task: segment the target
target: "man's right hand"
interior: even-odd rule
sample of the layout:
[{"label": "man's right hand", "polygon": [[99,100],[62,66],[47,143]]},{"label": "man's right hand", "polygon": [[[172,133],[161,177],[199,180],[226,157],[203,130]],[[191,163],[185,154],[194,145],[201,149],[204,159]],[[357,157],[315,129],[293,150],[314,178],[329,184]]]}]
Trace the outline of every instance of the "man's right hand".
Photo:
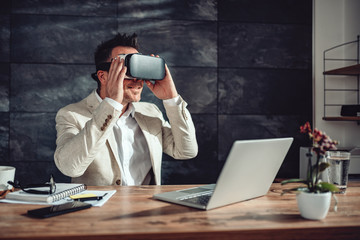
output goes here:
[{"label": "man's right hand", "polygon": [[110,98],[120,103],[121,104],[123,100],[124,91],[123,88],[123,83],[127,69],[127,68],[124,64],[124,59],[120,59],[120,57],[115,57],[112,61],[109,71],[108,77],[107,79],[105,89],[106,87],[106,97]]}]

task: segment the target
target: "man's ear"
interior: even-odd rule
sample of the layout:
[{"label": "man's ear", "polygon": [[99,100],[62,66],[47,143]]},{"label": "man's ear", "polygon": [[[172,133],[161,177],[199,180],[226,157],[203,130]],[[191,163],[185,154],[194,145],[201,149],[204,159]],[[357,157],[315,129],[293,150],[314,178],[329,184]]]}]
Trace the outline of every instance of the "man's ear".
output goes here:
[{"label": "man's ear", "polygon": [[97,76],[99,80],[101,83],[102,84],[104,85],[106,82],[107,77],[107,73],[106,71],[98,70],[97,72]]}]

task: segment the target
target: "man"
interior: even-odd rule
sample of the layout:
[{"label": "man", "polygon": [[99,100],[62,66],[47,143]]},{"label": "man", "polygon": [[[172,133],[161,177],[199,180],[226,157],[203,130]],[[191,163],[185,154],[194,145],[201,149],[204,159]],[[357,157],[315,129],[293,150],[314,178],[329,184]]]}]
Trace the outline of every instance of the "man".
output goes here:
[{"label": "man", "polygon": [[[54,156],[55,164],[63,174],[72,177],[72,182],[83,183],[90,185],[124,185],[161,184],[161,165],[163,152],[177,159],[188,159],[197,156],[198,148],[195,133],[195,129],[189,112],[186,108],[187,104],[178,94],[169,70],[166,65],[166,73],[164,79],[153,83],[146,80],[146,84],[156,97],[162,100],[171,125],[164,119],[160,110],[152,103],[139,102],[144,83],[142,79],[130,79],[126,74],[127,68],[124,64],[124,60],[120,58],[119,54],[138,53],[137,35],[118,34],[113,38],[99,45],[95,53],[95,62],[97,70],[93,77],[98,83],[98,89],[93,91],[88,97],[77,103],[69,105],[59,110],[56,117],[57,138],[56,142],[57,146]],[[111,62],[109,70],[103,66]]]}]

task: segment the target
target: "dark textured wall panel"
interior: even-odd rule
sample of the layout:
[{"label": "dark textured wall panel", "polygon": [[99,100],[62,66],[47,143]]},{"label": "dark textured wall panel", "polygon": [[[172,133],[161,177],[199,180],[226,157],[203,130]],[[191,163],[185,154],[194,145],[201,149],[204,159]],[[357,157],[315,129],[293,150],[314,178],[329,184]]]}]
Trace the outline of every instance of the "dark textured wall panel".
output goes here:
[{"label": "dark textured wall panel", "polygon": [[[182,97],[188,104],[188,108],[190,112],[194,114],[199,113],[217,113],[217,68],[211,68],[169,67],[172,76],[176,87],[178,92]],[[151,91],[145,86],[142,95],[141,101],[152,102],[156,104],[164,113],[165,111],[161,100],[157,99]]]},{"label": "dark textured wall panel", "polygon": [[55,148],[56,133],[55,126],[55,113],[10,113],[10,153],[11,161],[19,161],[30,162],[45,161],[52,162]]},{"label": "dark textured wall panel", "polygon": [[31,14],[63,15],[90,16],[116,16],[117,4],[117,0],[88,0],[84,1],[72,0],[33,0],[29,1],[19,0],[12,0],[12,13]]},{"label": "dark textured wall panel", "polygon": [[[311,115],[311,108],[307,108],[311,105],[311,72],[306,70],[298,70],[258,69],[220,69],[219,74],[219,112],[222,114],[258,114],[262,115],[266,114],[282,114],[295,115],[300,114]],[[289,89],[297,89],[294,91]]]},{"label": "dark textured wall panel", "polygon": [[218,0],[218,14],[220,22],[221,21],[255,22],[268,23],[281,23],[304,24],[311,25],[312,14],[311,10],[312,6],[312,0],[302,0],[298,1],[290,0],[278,0],[274,1],[264,0]]},{"label": "dark textured wall panel", "polygon": [[151,18],[174,19],[201,20],[217,20],[217,1],[213,0],[147,0],[145,5],[143,1],[125,0],[121,0],[118,4],[118,13],[120,17],[143,18]]},{"label": "dark textured wall panel", "polygon": [[187,101],[189,105],[188,107],[191,112],[195,114],[198,113],[217,113],[217,81],[218,77],[216,68],[174,68],[173,74],[177,88],[179,94]]},{"label": "dark textured wall panel", "polygon": [[12,55],[12,61],[18,62],[65,63],[87,63],[92,64],[94,60],[93,54],[97,45],[104,39],[108,39],[116,33],[117,27],[116,20],[112,18],[69,17],[65,16],[37,15],[12,15],[12,39],[11,43]]},{"label": "dark textured wall panel", "polygon": [[60,108],[68,104],[79,101],[90,94],[91,91],[96,88],[97,84],[90,76],[91,73],[95,72],[95,67],[91,65],[67,65],[45,64],[11,64],[11,71],[12,78],[11,85],[11,111],[36,112],[55,112]]},{"label": "dark textured wall panel", "polygon": [[10,0],[8,1],[2,1],[0,10],[0,14],[10,14],[11,10],[11,6],[12,2]]},{"label": "dark textured wall panel", "polygon": [[53,156],[55,148],[56,133],[55,128],[55,113],[11,113],[10,118],[10,144],[9,142],[10,157],[9,164],[16,167],[16,178],[20,181],[28,183],[41,182],[48,181],[51,174],[53,174],[57,182],[69,182],[70,179],[59,172],[53,161]]},{"label": "dark textured wall panel", "polygon": [[294,137],[295,140],[278,174],[278,177],[288,177],[297,176],[299,163],[298,160],[298,152],[299,148],[303,143],[299,131],[299,126],[309,119],[301,115],[288,116],[278,115],[269,116],[255,115],[219,115],[219,159],[223,164],[230,150],[232,144],[235,140],[258,139],[284,137]]},{"label": "dark textured wall panel", "polygon": [[48,161],[44,161],[38,160],[40,161],[26,162],[11,162],[11,166],[14,166],[16,169],[15,175],[15,179],[19,180],[20,182],[25,184],[36,183],[44,183],[49,181],[51,173],[54,177],[55,182],[70,182],[70,178],[65,176],[58,170],[53,162]]},{"label": "dark textured wall panel", "polygon": [[219,173],[219,163],[217,159],[217,148],[218,144],[217,139],[218,130],[217,125],[217,115],[204,115],[193,115],[193,120],[195,125],[199,148],[199,155],[193,159],[187,160],[174,160],[168,156],[164,155],[162,170],[162,180],[163,184],[175,184],[210,183],[214,183],[216,180]]},{"label": "dark textured wall panel", "polygon": [[0,64],[0,112],[8,112],[9,110],[9,98],[10,80],[10,68],[9,64],[1,63]]},{"label": "dark textured wall panel", "polygon": [[9,155],[9,136],[10,126],[9,113],[5,112],[0,112],[0,164],[1,164],[5,163],[7,166],[6,162],[7,164],[10,160]]},{"label": "dark textured wall panel", "polygon": [[0,62],[8,62],[10,59],[10,15],[1,15],[0,18]]},{"label": "dark textured wall panel", "polygon": [[[299,126],[312,118],[311,43],[312,1],[273,0],[235,0],[154,0],[144,1],[122,0],[88,0],[82,1],[68,0],[13,0],[4,2],[0,11],[0,91],[0,163],[17,167],[17,178],[29,182],[47,181],[52,172],[57,181],[69,181],[69,178],[60,173],[53,162],[56,134],[54,117],[59,108],[82,99],[88,95],[97,85],[89,75],[95,71],[93,54],[97,45],[117,33],[138,33],[142,54],[158,54],[166,60],[179,93],[185,100],[194,120],[199,147],[199,156],[187,161],[177,161],[164,155],[162,176],[164,184],[199,183],[214,183],[234,140],[291,136],[296,138],[280,171],[279,176],[297,177],[298,173],[299,147],[302,143],[298,131]],[[165,111],[162,102],[145,87],[141,100],[153,102]]]},{"label": "dark textured wall panel", "polygon": [[138,19],[133,19],[131,20],[119,18],[119,32],[134,32],[138,33],[142,53],[147,54],[158,54],[166,60],[168,65],[206,67],[217,67],[217,24],[213,22],[193,21],[168,20]]},{"label": "dark textured wall panel", "polygon": [[311,27],[302,25],[259,24],[239,23],[220,23],[219,30],[221,38],[219,38],[219,67],[263,68],[278,68],[301,69],[307,69],[311,68],[311,55],[310,57],[312,39],[311,36],[312,32]]}]

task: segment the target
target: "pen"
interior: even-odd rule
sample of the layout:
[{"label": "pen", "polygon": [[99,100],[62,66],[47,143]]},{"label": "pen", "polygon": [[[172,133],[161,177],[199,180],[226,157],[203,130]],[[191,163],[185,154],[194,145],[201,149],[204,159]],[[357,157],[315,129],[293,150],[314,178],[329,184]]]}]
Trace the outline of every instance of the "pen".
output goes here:
[{"label": "pen", "polygon": [[95,196],[97,197],[93,197],[79,198],[74,201],[82,201],[80,202],[89,201],[95,200],[98,201],[100,200],[104,197],[101,196]]},{"label": "pen", "polygon": [[82,202],[87,201],[94,201],[94,200],[98,201],[103,199],[103,197],[108,193],[106,193],[102,196],[97,196],[91,197],[79,198],[74,201],[80,201]]}]

